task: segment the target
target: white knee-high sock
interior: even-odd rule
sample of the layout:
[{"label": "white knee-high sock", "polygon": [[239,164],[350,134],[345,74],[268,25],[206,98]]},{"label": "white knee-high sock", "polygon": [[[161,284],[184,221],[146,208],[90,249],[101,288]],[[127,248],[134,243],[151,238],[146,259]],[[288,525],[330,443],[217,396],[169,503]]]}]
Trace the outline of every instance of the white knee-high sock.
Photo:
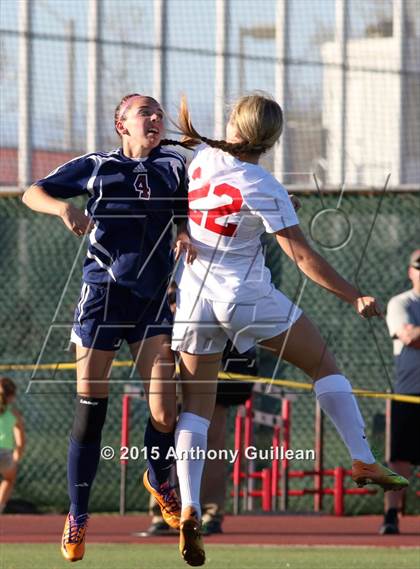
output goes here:
[{"label": "white knee-high sock", "polygon": [[372,453],[364,432],[365,424],[359,409],[356,399],[352,393],[351,383],[342,375],[337,374],[324,377],[314,383],[314,389],[316,396],[321,408],[330,418],[348,449],[353,460],[360,460],[369,464],[374,463],[375,459]]},{"label": "white knee-high sock", "polygon": [[210,421],[193,413],[183,412],[179,417],[175,432],[175,440],[177,460],[176,464],[181,496],[182,509],[191,506],[195,508],[201,519],[200,492],[202,475],[207,447],[207,434]]}]

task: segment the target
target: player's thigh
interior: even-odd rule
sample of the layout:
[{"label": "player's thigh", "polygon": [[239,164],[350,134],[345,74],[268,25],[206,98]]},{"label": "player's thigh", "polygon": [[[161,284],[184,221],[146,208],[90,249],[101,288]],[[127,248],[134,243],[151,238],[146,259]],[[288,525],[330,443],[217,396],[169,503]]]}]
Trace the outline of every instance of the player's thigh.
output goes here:
[{"label": "player's thigh", "polygon": [[11,483],[15,482],[17,475],[17,466],[15,463],[14,465],[7,469],[6,469],[0,473],[3,479],[4,480],[10,483]]},{"label": "player's thigh", "polygon": [[282,293],[273,288],[269,294],[252,302],[229,303],[213,302],[213,309],[217,320],[225,333],[233,343],[239,352],[243,353],[254,347],[260,341],[277,336],[287,330],[299,317],[302,311],[289,299]]},{"label": "player's thigh", "polygon": [[185,352],[180,352],[180,368],[183,402],[183,411],[194,413],[211,421],[215,405],[217,389],[217,383],[222,355],[222,353],[204,354],[192,354]]},{"label": "player's thigh", "polygon": [[335,374],[340,372],[333,354],[329,350],[327,345],[316,326],[311,322],[309,318],[302,314],[296,322],[286,331],[272,338],[262,341],[260,345],[274,353],[303,371],[314,380],[316,380],[327,375]]},{"label": "player's thigh", "polygon": [[134,360],[138,372],[143,382],[152,418],[162,428],[172,429],[176,419],[176,396],[175,363],[174,354],[170,348],[170,337],[165,334],[160,334],[145,339],[130,345],[130,350]]},{"label": "player's thigh", "polygon": [[108,396],[109,386],[109,376],[113,360],[115,355],[115,351],[94,349],[76,345],[77,390],[78,394],[90,397],[103,398]]},{"label": "player's thigh", "polygon": [[215,315],[213,304],[211,300],[190,295],[188,291],[182,290],[177,293],[177,307],[172,337],[172,350],[179,352],[184,352],[190,354],[216,354],[223,351],[228,338],[221,324],[218,320]]}]

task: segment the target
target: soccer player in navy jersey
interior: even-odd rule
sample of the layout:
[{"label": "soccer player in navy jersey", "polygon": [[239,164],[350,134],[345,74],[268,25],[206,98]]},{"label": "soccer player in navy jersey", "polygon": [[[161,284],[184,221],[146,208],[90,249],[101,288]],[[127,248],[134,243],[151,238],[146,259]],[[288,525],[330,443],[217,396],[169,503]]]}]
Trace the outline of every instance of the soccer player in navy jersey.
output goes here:
[{"label": "soccer player in navy jersey", "polygon": [[[67,162],[28,188],[22,201],[33,210],[60,217],[68,229],[78,236],[87,235],[88,248],[83,270],[83,282],[80,298],[76,308],[71,338],[76,345],[77,371],[77,394],[74,421],[70,438],[68,458],[68,485],[70,508],[63,534],[61,550],[64,557],[70,561],[80,560],[84,555],[89,496],[99,463],[101,435],[106,415],[108,396],[108,378],[114,356],[123,340],[127,341],[139,373],[144,383],[151,414],[145,433],[145,447],[159,447],[159,458],[148,452],[148,468],[144,477],[145,486],[158,499],[165,520],[173,527],[179,527],[180,503],[168,480],[171,462],[166,459],[167,450],[174,445],[174,433],[176,417],[175,366],[170,344],[172,317],[166,298],[166,291],[173,261],[171,247],[173,221],[177,226],[175,260],[184,252],[190,264],[195,258],[186,229],[187,194],[185,182],[185,159],[176,151],[163,147],[163,110],[157,101],[147,96],[133,94],[123,97],[115,111],[114,123],[122,145],[115,151],[90,153]],[[64,199],[84,194],[88,199],[85,213]]]}]

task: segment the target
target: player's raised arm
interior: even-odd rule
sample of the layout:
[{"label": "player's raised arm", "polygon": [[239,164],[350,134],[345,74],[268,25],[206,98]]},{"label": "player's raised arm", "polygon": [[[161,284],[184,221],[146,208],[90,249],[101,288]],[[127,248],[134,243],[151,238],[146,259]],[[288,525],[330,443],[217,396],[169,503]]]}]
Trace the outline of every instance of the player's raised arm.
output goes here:
[{"label": "player's raised arm", "polygon": [[22,198],[23,203],[32,210],[42,213],[59,216],[68,229],[78,236],[82,235],[89,232],[91,228],[91,222],[90,218],[72,204],[60,199],[54,197],[47,193],[43,186],[34,184],[29,187],[25,192]]},{"label": "player's raised arm", "polygon": [[66,202],[60,199],[55,198],[48,194],[42,186],[33,184],[25,191],[22,197],[22,201],[26,206],[35,211],[48,214],[55,215],[60,217]]},{"label": "player's raised arm", "polygon": [[68,229],[79,236],[89,232],[91,228],[90,219],[79,209],[64,200],[77,196],[89,194],[87,187],[92,174],[95,163],[90,155],[83,155],[61,165],[46,176],[29,187],[25,192],[22,199],[23,203],[35,211],[60,217]]},{"label": "player's raised arm", "polygon": [[352,304],[360,316],[364,317],[381,316],[382,312],[375,298],[370,296],[364,296],[350,283],[345,279],[319,254],[312,248],[306,239],[299,225],[294,225],[276,232],[276,239],[281,248],[306,276],[316,283],[346,302]]}]

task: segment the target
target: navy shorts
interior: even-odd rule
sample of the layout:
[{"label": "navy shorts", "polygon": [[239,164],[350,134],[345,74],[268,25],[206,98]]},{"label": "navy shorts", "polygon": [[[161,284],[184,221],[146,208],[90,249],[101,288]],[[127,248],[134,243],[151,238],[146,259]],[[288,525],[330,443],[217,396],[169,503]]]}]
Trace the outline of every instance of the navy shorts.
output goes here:
[{"label": "navy shorts", "polygon": [[84,283],[82,287],[80,298],[75,311],[73,327],[71,335],[71,341],[78,345],[88,348],[113,351],[119,349],[124,339],[130,344],[161,334],[171,335],[172,331],[173,317],[169,307],[165,293],[158,299],[141,298],[125,287],[114,285],[102,287]]},{"label": "navy shorts", "polygon": [[[223,371],[227,373],[238,374],[242,374],[250,378],[258,375],[256,361],[256,352],[255,348],[241,354],[229,342],[223,354]],[[228,381],[219,380],[217,388],[216,404],[226,407],[240,405],[244,404],[251,396],[255,384],[249,381],[226,380]]]},{"label": "navy shorts", "polygon": [[[420,404],[408,403],[397,401],[392,401],[391,406],[391,454],[390,458],[392,462],[399,461],[408,462],[414,465],[420,465],[420,438],[417,433],[420,433]],[[420,396],[417,393],[412,395]]]}]

